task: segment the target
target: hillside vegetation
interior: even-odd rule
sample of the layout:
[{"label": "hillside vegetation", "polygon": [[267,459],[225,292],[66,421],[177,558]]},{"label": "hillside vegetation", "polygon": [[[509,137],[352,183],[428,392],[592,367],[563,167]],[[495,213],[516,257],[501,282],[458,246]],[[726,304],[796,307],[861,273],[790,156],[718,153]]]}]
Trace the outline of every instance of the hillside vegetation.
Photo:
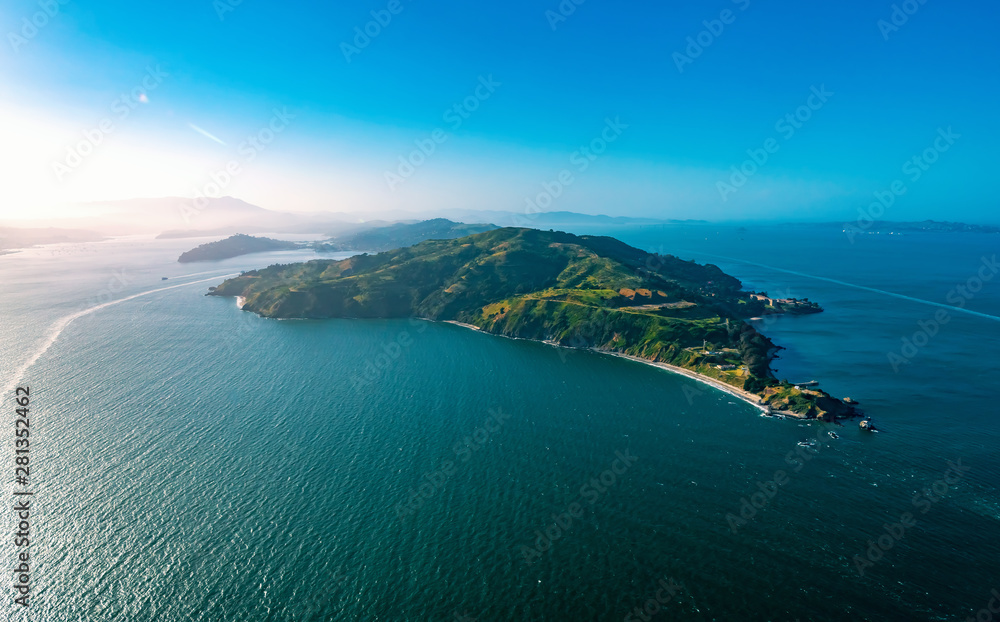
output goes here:
[{"label": "hillside vegetation", "polygon": [[293,250],[301,246],[294,242],[284,241],[263,237],[256,237],[243,234],[237,234],[223,240],[203,244],[191,250],[184,253],[179,257],[178,262],[183,263],[202,261],[214,261],[231,258],[247,254],[283,250]]}]

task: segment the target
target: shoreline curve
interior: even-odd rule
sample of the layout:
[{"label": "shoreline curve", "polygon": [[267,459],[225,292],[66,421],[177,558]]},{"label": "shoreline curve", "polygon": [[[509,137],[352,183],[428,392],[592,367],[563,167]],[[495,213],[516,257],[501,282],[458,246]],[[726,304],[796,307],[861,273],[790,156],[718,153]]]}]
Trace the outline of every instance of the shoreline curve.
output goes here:
[{"label": "shoreline curve", "polygon": [[[787,417],[799,419],[808,419],[799,414],[789,411],[774,411],[769,406],[762,404],[757,396],[722,382],[714,378],[700,374],[692,370],[666,363],[652,361],[639,357],[597,348],[588,348],[593,352],[629,360],[654,367],[677,374],[682,375],[739,399],[761,411],[762,415],[782,418]],[[512,339],[536,342],[559,348],[580,349],[562,345],[550,340],[539,340],[513,337],[491,333],[473,325],[451,320],[444,320],[443,322],[476,331],[484,334]]]}]

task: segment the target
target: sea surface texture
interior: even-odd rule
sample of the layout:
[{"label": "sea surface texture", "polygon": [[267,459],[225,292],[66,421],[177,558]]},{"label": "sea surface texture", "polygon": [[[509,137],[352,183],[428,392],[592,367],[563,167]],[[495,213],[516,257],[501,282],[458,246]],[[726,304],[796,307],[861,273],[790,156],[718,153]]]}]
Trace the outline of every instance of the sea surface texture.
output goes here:
[{"label": "sea surface texture", "polygon": [[[235,300],[205,297],[208,287],[241,270],[317,257],[309,251],[276,252],[201,264],[177,264],[178,254],[206,240],[117,239],[99,243],[51,246],[0,256],[0,386],[4,386],[1,462],[14,465],[14,385],[31,390],[32,600],[28,612],[13,604],[14,514],[3,513],[3,614],[8,621],[373,621],[640,620],[636,608],[654,620],[962,620],[984,608],[1000,584],[1000,424],[996,394],[1000,368],[1000,275],[993,273],[966,296],[1000,250],[1000,235],[974,234],[846,235],[839,230],[798,227],[719,227],[707,225],[586,231],[613,235],[640,248],[716,264],[753,289],[820,302],[825,313],[756,322],[781,347],[776,375],[794,382],[818,380],[828,393],[858,399],[882,431],[764,418],[756,408],[698,382],[628,360],[486,335],[448,324],[404,320],[273,321],[240,311]],[[4,507],[12,503],[13,467],[5,475]]]}]

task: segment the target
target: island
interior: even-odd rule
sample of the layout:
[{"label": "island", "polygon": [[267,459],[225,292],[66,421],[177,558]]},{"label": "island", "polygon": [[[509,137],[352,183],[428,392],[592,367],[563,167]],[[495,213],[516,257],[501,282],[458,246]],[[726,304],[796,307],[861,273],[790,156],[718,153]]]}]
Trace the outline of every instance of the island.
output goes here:
[{"label": "island", "polygon": [[[541,341],[560,346],[591,349],[652,364],[695,377],[752,403],[768,413],[832,421],[861,415],[853,401],[835,398],[820,390],[777,380],[770,367],[778,347],[745,320],[769,313],[789,312],[789,305],[772,303],[766,296],[743,291],[741,282],[713,265],[702,265],[670,255],[648,253],[612,238],[523,228],[504,228],[455,239],[426,241],[410,247],[337,261],[317,260],[248,271],[211,289],[208,295],[239,297],[243,309],[270,318],[419,318],[457,323],[493,334]],[[819,311],[818,306],[808,302],[809,313]]]},{"label": "island", "polygon": [[179,257],[178,262],[185,263],[204,261],[216,261],[254,253],[296,249],[302,247],[298,243],[262,237],[256,237],[243,234],[237,234],[222,240],[204,244],[184,253]]}]

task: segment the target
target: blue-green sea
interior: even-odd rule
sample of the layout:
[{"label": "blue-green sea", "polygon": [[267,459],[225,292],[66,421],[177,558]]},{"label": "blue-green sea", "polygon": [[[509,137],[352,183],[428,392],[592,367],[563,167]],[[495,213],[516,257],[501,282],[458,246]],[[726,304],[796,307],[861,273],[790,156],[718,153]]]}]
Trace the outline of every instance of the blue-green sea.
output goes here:
[{"label": "blue-green sea", "polygon": [[[215,263],[177,264],[178,254],[204,241],[124,237],[97,243],[48,246],[0,256],[0,369],[4,508],[14,503],[14,384],[31,391],[31,605],[14,605],[15,513],[4,511],[0,589],[4,619],[40,621],[311,621],[844,620],[963,620],[985,608],[1000,583],[1000,430],[996,395],[1000,366],[1000,302],[1000,274],[960,301],[973,315],[912,299],[944,304],[1000,250],[1000,236],[981,234],[863,235],[851,242],[841,231],[776,226],[740,228],[705,226],[580,231],[611,234],[640,248],[716,264],[754,289],[818,301],[826,312],[757,323],[783,349],[775,365],[779,378],[820,381],[825,391],[858,399],[882,431],[761,417],[754,407],[690,379],[610,356],[485,335],[455,325],[405,320],[273,321],[240,311],[235,300],[204,296],[224,274],[317,257],[306,251],[252,255]],[[888,354],[904,350],[904,338],[919,344],[894,368]]]}]

